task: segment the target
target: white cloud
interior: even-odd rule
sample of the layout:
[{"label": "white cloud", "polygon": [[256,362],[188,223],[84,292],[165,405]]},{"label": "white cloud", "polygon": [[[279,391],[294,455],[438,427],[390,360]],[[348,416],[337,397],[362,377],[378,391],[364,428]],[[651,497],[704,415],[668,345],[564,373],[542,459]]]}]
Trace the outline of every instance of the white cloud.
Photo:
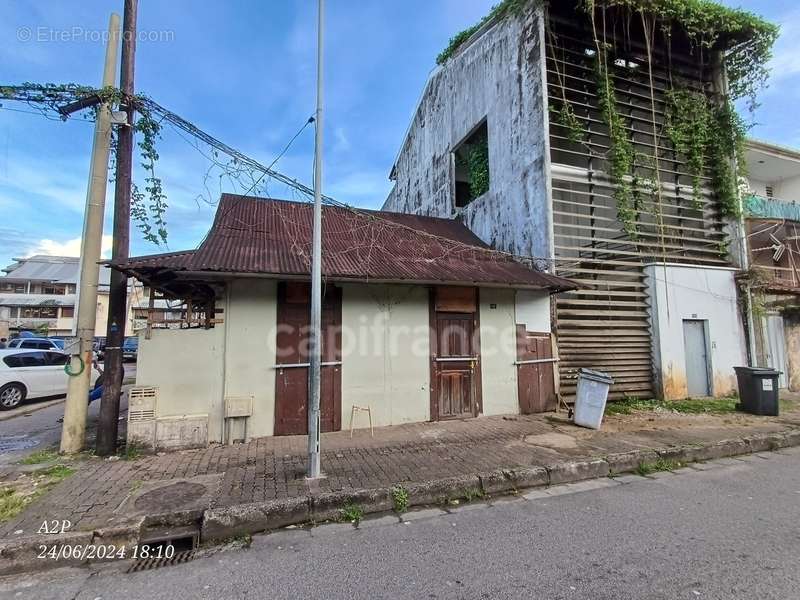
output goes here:
[{"label": "white cloud", "polygon": [[[61,242],[49,239],[42,239],[34,246],[27,251],[26,256],[41,255],[55,256],[76,257],[80,257],[81,241],[82,238],[79,237]],[[101,252],[103,258],[109,258],[112,245],[112,235],[104,235],[102,239]]]},{"label": "white cloud", "polygon": [[781,35],[775,46],[773,59],[770,63],[772,84],[800,73],[800,57],[796,51],[796,40],[800,32],[800,11],[796,10],[782,16],[779,20],[781,28]]}]

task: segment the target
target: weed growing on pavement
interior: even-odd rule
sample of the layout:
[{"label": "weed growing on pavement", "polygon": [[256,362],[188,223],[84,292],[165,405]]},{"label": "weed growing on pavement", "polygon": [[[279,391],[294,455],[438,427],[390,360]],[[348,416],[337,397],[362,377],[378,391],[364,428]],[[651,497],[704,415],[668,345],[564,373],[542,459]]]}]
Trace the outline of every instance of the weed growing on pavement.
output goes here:
[{"label": "weed growing on pavement", "polygon": [[0,523],[9,520],[22,511],[27,503],[25,497],[13,489],[9,488],[0,489]]},{"label": "weed growing on pavement", "polygon": [[682,414],[722,414],[736,412],[737,397],[725,397],[723,398],[712,398],[690,399],[672,401],[644,400],[636,398],[627,398],[619,401],[607,403],[605,411],[605,415],[628,415],[636,411],[664,411]]},{"label": "weed growing on pavement", "polygon": [[45,463],[59,458],[58,453],[52,449],[43,449],[32,453],[19,461],[19,464],[30,465]]},{"label": "weed growing on pavement", "polygon": [[128,440],[124,448],[119,455],[122,460],[135,460],[139,458],[144,454],[146,447],[133,438],[132,440]]},{"label": "weed growing on pavement", "polygon": [[29,475],[24,475],[9,485],[0,488],[0,522],[10,520],[24,510],[26,506],[48,491],[54,486],[74,473],[73,469],[61,464],[39,469]]},{"label": "weed growing on pavement", "polygon": [[363,509],[359,506],[355,504],[346,504],[343,508],[339,510],[339,522],[350,522],[357,525],[359,524],[363,517]]},{"label": "weed growing on pavement", "polygon": [[684,465],[680,461],[669,459],[660,458],[652,463],[641,462],[636,469],[636,473],[641,476],[646,476],[658,472],[669,471],[673,471],[682,467]]},{"label": "weed growing on pavement", "polygon": [[49,481],[45,484],[48,486],[54,485],[59,482],[68,477],[74,473],[74,469],[64,465],[60,464],[35,471],[35,474],[39,476],[47,477]]},{"label": "weed growing on pavement", "polygon": [[485,495],[482,489],[478,488],[472,488],[465,491],[464,498],[467,502],[471,502],[476,499],[484,499]]},{"label": "weed growing on pavement", "polygon": [[407,490],[401,486],[398,485],[393,487],[391,491],[394,511],[398,513],[403,513],[407,511],[409,506],[409,495]]}]

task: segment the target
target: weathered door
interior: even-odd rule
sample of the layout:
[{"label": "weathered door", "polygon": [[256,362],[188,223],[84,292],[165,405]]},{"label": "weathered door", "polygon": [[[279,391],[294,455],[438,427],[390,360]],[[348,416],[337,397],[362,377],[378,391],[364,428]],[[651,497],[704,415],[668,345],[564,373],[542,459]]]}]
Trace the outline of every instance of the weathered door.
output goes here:
[{"label": "weathered door", "polygon": [[521,414],[532,414],[551,411],[557,409],[557,400],[554,381],[554,364],[552,360],[552,345],[549,333],[527,332],[525,325],[517,325],[518,394]]},{"label": "weathered door", "polygon": [[765,317],[767,338],[767,366],[781,372],[778,381],[780,390],[788,387],[788,369],[786,353],[786,347],[784,335],[784,325],[782,315],[768,315]]},{"label": "weathered door", "polygon": [[707,350],[705,327],[705,320],[683,320],[684,345],[686,368],[686,378],[689,397],[702,397],[711,395],[709,377],[709,366]]},{"label": "weathered door", "polygon": [[439,288],[434,292],[432,343],[432,397],[431,416],[433,420],[453,419],[477,416],[479,409],[479,389],[480,359],[476,290],[472,288]]},{"label": "weathered door", "polygon": [[[308,342],[310,314],[310,289],[307,283],[288,282],[279,284],[277,315],[278,328],[276,337],[277,365],[286,365],[277,369],[276,384],[275,435],[299,435],[308,433],[307,410],[309,367]],[[321,412],[321,431],[326,432],[340,430],[341,424],[341,289],[328,286],[323,300],[322,317],[322,356],[320,408]]]}]

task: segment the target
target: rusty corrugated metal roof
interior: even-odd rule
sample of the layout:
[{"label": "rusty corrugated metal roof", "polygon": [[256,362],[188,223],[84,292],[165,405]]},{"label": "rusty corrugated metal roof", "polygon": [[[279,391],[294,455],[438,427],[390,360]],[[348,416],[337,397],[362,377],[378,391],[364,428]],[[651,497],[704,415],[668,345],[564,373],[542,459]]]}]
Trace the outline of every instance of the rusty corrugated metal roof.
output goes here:
[{"label": "rusty corrugated metal roof", "polygon": [[[555,290],[573,289],[577,286],[569,280],[534,270],[487,246],[461,223],[455,220],[333,206],[323,206],[323,276],[335,280],[361,280],[458,283],[545,288]],[[156,269],[198,272],[256,273],[291,276],[308,276],[310,272],[312,204],[223,194],[211,230],[197,250],[131,258],[113,266],[131,272]]]}]

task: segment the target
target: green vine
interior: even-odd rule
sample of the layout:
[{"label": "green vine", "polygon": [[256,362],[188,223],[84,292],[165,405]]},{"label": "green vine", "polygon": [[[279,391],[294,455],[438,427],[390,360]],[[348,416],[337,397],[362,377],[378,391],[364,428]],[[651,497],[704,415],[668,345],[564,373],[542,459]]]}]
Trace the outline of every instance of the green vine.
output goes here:
[{"label": "green vine", "polygon": [[[134,131],[139,137],[137,142],[142,160],[141,164],[146,173],[144,191],[140,190],[136,184],[132,182],[131,197],[131,218],[142,233],[145,240],[157,245],[166,244],[168,236],[165,218],[167,204],[161,181],[154,170],[159,157],[155,144],[160,137],[161,125],[143,103],[144,96],[139,95],[128,98],[116,87],[93,88],[72,83],[66,84],[42,84],[26,82],[18,86],[0,86],[0,98],[25,102],[45,114],[50,113],[60,114],[59,109],[68,104],[96,97],[116,110],[122,105],[130,102],[136,110],[138,117],[133,125]],[[89,120],[95,120],[101,105],[95,103],[82,111],[82,116]],[[111,164],[115,162],[115,144],[112,143]],[[112,142],[116,137],[112,130]]]},{"label": "green vine", "polygon": [[470,190],[470,201],[484,194],[489,190],[490,181],[488,139],[484,134],[466,145],[463,154],[456,152],[456,159],[458,166],[466,170],[468,175]]},{"label": "green vine", "polygon": [[[780,27],[746,10],[729,8],[711,0],[577,0],[590,14],[597,8],[620,7],[654,16],[660,23],[662,31],[669,33],[674,28],[680,28],[698,49],[708,51],[717,50],[722,51],[732,100],[746,98],[751,111],[757,106],[757,93],[766,86],[770,71],[768,65],[772,55],[772,48],[780,33]],[[476,24],[460,32],[450,39],[448,46],[437,56],[436,63],[441,65],[454,55],[458,48],[485,24],[494,19],[500,19],[510,14],[519,15],[527,5],[538,4],[540,0],[503,0]]]},{"label": "green vine", "polygon": [[665,132],[676,152],[684,155],[687,160],[687,165],[692,177],[694,207],[701,210],[703,197],[702,180],[707,168],[706,159],[709,149],[714,122],[708,99],[704,94],[685,90],[668,90],[666,94],[667,108],[666,113]]},{"label": "green vine", "polygon": [[722,213],[727,216],[738,217],[740,212],[737,175],[734,171],[733,164],[741,171],[745,168],[744,145],[746,137],[746,128],[740,117],[729,103],[719,106],[704,94],[685,90],[673,90],[666,92],[667,105],[665,131],[675,150],[685,156],[693,181],[693,197],[697,208],[702,208],[702,177],[709,173],[711,177],[711,187],[715,190]]},{"label": "green vine", "polygon": [[571,103],[565,99],[561,101],[555,101],[551,102],[549,109],[553,116],[553,122],[563,127],[566,131],[566,136],[569,141],[575,143],[582,143],[586,139],[584,130],[581,122],[578,118]]},{"label": "green vine", "polygon": [[636,153],[623,119],[616,109],[616,96],[614,83],[607,70],[605,52],[603,48],[597,53],[596,68],[596,78],[598,86],[598,100],[603,118],[609,130],[610,148],[607,156],[608,166],[608,174],[614,185],[613,195],[616,202],[618,217],[625,231],[634,239],[638,238],[637,225],[637,217],[641,197],[637,179],[635,175]]},{"label": "green vine", "polygon": [[467,157],[467,164],[470,180],[470,192],[473,199],[482,195],[488,191],[490,183],[489,166],[488,139],[484,138],[475,143],[470,146]]},{"label": "green vine", "polygon": [[501,19],[509,14],[514,14],[518,15],[531,0],[504,0],[493,7],[487,15],[482,18],[479,22],[468,28],[461,31],[450,39],[448,45],[436,58],[436,64],[441,65],[454,55],[460,46],[464,43],[485,24],[490,21],[496,19]]}]

